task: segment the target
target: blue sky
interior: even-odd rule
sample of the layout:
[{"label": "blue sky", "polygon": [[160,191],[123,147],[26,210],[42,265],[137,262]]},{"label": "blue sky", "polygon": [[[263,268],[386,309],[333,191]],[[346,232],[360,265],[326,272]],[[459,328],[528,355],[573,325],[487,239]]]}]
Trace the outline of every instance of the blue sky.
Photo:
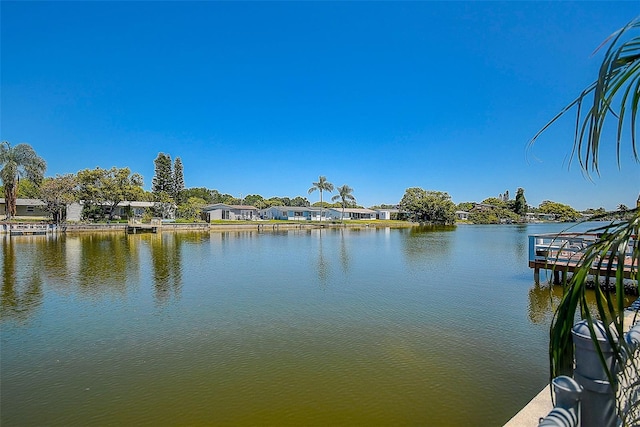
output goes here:
[{"label": "blue sky", "polygon": [[628,143],[622,151],[622,168],[618,171],[610,139],[603,142],[601,177],[585,178],[576,164],[567,164],[572,144],[573,116],[561,120],[528,151],[526,142],[595,77],[603,52],[591,54],[609,35],[639,14],[638,2],[8,2],[0,4],[1,28],[1,85],[0,138],[14,144],[27,141],[48,162],[47,177],[94,167],[128,167],[144,176],[146,189],[150,189],[154,160],[159,152],[182,157],[186,187],[207,187],[234,195],[303,196],[317,202],[318,194],[306,195],[311,183],[324,174],[334,185],[350,184],[360,205],[398,203],[408,186],[449,192],[454,202],[477,201],[523,187],[529,205],[552,199],[579,208],[633,206],[640,190],[640,166],[632,161]]}]

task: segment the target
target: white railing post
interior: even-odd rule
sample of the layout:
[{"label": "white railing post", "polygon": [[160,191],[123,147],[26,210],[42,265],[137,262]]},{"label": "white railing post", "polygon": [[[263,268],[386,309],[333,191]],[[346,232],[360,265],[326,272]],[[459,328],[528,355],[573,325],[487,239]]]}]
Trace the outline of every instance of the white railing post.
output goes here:
[{"label": "white railing post", "polygon": [[552,384],[556,401],[554,408],[545,418],[540,421],[539,426],[548,427],[575,427],[580,426],[580,397],[583,390],[581,386],[574,380],[567,376],[560,376],[553,379]]},{"label": "white railing post", "polygon": [[[572,330],[573,339],[575,346],[575,360],[574,379],[581,385],[584,390],[582,394],[581,417],[583,427],[613,427],[617,425],[618,421],[616,410],[616,397],[617,383],[611,384],[605,368],[603,366],[599,355],[591,336],[587,321],[583,320],[575,324]],[[607,334],[601,321],[594,321],[595,335],[606,364],[615,379],[617,374],[618,368],[613,348],[607,339]]]}]

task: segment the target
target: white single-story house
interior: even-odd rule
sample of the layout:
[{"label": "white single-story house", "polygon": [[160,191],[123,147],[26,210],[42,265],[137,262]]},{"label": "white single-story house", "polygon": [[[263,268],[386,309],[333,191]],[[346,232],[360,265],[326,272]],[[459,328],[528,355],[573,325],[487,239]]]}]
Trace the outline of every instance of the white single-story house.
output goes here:
[{"label": "white single-story house", "polygon": [[527,222],[546,221],[554,221],[557,217],[553,214],[537,213],[529,212],[525,214],[526,220]]},{"label": "white single-story house", "polygon": [[304,207],[282,206],[273,206],[271,207],[260,210],[260,214],[261,218],[271,220],[283,220],[306,221],[320,221],[322,213],[327,218],[327,209],[322,210],[320,207]]},{"label": "white single-story house", "polygon": [[[377,215],[377,219],[384,220],[389,220],[397,218],[397,214],[399,213],[399,209],[376,209]],[[391,218],[394,217],[396,218]]]},{"label": "white single-story house", "polygon": [[344,212],[342,208],[328,208],[328,216],[330,219],[361,220],[376,220],[378,217],[378,213],[374,210],[363,208],[344,208]]},{"label": "white single-story house", "polygon": [[202,215],[203,219],[209,222],[213,220],[255,220],[259,219],[257,207],[245,205],[229,205],[222,203],[217,203],[204,207],[202,210]]},{"label": "white single-story house", "polygon": [[473,203],[473,206],[472,211],[479,212],[484,212],[493,210],[497,208],[497,206],[489,204],[479,203]]},{"label": "white single-story house", "polygon": [[456,211],[455,214],[457,219],[460,220],[468,220],[469,218],[469,212],[465,211]]},{"label": "white single-story house", "polygon": [[[47,205],[42,200],[36,199],[17,198],[16,201],[16,217],[41,218],[46,219],[51,217],[50,213],[43,209]],[[6,203],[5,198],[0,198],[0,215],[6,216]]]},{"label": "white single-story house", "polygon": [[[154,202],[140,201],[124,201],[118,203],[113,213],[114,217],[126,218],[130,216],[135,217],[140,217],[144,215],[146,209],[154,207]],[[80,221],[82,213],[83,205],[85,203],[81,202],[74,202],[67,206],[66,215],[66,221]],[[106,205],[102,205],[105,211],[108,209]]]},{"label": "white single-story house", "polygon": [[[45,219],[51,219],[52,215],[43,208],[47,205],[42,200],[36,199],[28,199],[18,198],[16,201],[16,217],[40,218]],[[124,201],[119,203],[114,211],[114,216],[126,217],[130,214],[134,216],[142,216],[147,208],[153,207],[154,202],[136,201]],[[74,202],[67,206],[66,211],[66,221],[80,221],[82,212],[83,202]],[[6,216],[6,204],[4,198],[0,198],[0,215]]]}]

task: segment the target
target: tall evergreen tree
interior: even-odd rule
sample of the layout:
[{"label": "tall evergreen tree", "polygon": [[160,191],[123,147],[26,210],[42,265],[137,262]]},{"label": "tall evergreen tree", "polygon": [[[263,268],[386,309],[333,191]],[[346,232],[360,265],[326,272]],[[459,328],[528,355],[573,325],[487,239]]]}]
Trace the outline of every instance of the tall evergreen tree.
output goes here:
[{"label": "tall evergreen tree", "polygon": [[173,197],[176,202],[179,202],[181,198],[181,194],[185,187],[184,180],[183,169],[183,165],[180,157],[176,157],[174,162],[173,173],[173,188],[174,194],[173,192]]},{"label": "tall evergreen tree", "polygon": [[174,179],[172,169],[171,157],[167,154],[160,152],[154,161],[155,167],[154,176],[152,180],[152,191],[156,197],[161,193],[165,193],[170,196],[173,196],[174,192]]},{"label": "tall evergreen tree", "polygon": [[522,188],[518,188],[517,191],[516,195],[515,200],[514,212],[519,215],[525,215],[527,212],[527,203],[524,194],[524,189]]}]

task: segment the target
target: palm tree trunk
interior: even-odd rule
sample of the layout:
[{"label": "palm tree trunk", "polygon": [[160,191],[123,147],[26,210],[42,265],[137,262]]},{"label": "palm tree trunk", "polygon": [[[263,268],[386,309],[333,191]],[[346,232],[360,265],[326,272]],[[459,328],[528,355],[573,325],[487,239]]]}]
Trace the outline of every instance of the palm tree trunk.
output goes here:
[{"label": "palm tree trunk", "polygon": [[5,207],[6,211],[7,219],[11,219],[12,217],[16,216],[17,210],[16,206],[17,198],[17,185],[13,184],[9,184],[5,192],[6,199],[5,202]]}]

